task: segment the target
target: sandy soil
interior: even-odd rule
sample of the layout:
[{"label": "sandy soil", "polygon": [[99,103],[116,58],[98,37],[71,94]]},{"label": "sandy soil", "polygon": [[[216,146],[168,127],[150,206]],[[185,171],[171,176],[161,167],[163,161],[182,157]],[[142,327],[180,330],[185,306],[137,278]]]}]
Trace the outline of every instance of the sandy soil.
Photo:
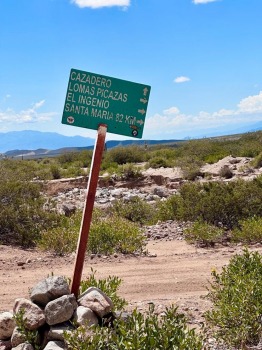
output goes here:
[{"label": "sandy soil", "polygon": [[[200,324],[203,312],[209,308],[209,302],[202,298],[206,293],[206,287],[211,276],[210,273],[213,268],[220,270],[222,266],[226,264],[233,255],[242,251],[242,247],[221,247],[209,249],[196,248],[187,244],[182,240],[162,241],[149,241],[147,247],[150,254],[148,257],[126,257],[122,256],[112,257],[96,257],[92,259],[87,255],[83,273],[83,279],[89,275],[91,266],[95,271],[98,278],[114,275],[119,277],[123,280],[120,291],[120,295],[128,300],[130,308],[137,307],[142,310],[147,309],[150,302],[154,302],[159,313],[168,305],[175,304],[179,306],[180,310],[188,314],[192,323]],[[6,246],[0,246],[0,311],[11,310],[15,299],[19,297],[28,297],[28,291],[36,283],[51,274],[72,277],[75,256],[59,257],[34,250],[23,250]],[[252,247],[262,252],[262,246]]]}]

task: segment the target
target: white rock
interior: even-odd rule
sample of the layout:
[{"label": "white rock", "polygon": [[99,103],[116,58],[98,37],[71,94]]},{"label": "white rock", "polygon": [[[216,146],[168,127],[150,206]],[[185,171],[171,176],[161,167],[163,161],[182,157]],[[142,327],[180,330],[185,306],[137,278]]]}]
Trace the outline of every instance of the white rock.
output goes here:
[{"label": "white rock", "polygon": [[61,341],[52,341],[48,342],[48,343],[44,349],[45,350],[61,350],[65,349],[65,344]]},{"label": "white rock", "polygon": [[71,325],[67,324],[58,324],[60,325],[55,325],[50,327],[50,329],[48,333],[48,340],[60,341],[64,341],[64,332],[71,333],[72,333],[75,328]]},{"label": "white rock", "polygon": [[77,307],[77,303],[74,295],[72,294],[70,295],[65,295],[57,299],[50,302],[46,305],[45,310],[46,322],[50,325],[52,325],[64,322],[69,320],[72,316],[74,312]]},{"label": "white rock", "polygon": [[98,323],[98,319],[95,313],[89,308],[83,306],[79,306],[76,310],[74,314],[74,319],[78,325],[86,325],[89,327],[93,325],[97,325]]},{"label": "white rock", "polygon": [[12,335],[11,340],[12,347],[15,347],[25,342],[26,340],[24,335],[20,332],[19,333],[18,327],[15,327],[15,328]]},{"label": "white rock", "polygon": [[70,294],[70,291],[69,286],[67,282],[64,277],[60,276],[51,276],[41,281],[36,285],[32,288],[30,295],[31,300],[36,303],[40,305],[44,306],[49,302],[64,295],[66,295]]},{"label": "white rock", "polygon": [[4,313],[0,313],[0,339],[3,340],[9,339],[11,337],[15,327],[16,326],[15,321],[13,318],[13,314],[10,312],[2,312]]},{"label": "white rock", "polygon": [[83,306],[89,308],[97,314],[98,316],[102,317],[109,313],[112,310],[113,306],[112,300],[106,295],[98,288],[92,287],[90,287],[80,296],[78,301],[80,306]]},{"label": "white rock", "polygon": [[28,330],[35,330],[42,326],[45,322],[45,316],[43,310],[31,301],[24,298],[19,298],[15,300],[14,310],[13,310],[15,314],[23,310],[24,314],[23,318],[25,326]]}]

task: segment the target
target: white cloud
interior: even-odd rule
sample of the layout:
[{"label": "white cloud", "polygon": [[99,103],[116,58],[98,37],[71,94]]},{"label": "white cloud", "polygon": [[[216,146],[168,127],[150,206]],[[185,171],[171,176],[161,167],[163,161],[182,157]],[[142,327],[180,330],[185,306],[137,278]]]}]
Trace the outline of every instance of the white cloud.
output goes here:
[{"label": "white cloud", "polygon": [[183,114],[177,107],[173,107],[163,110],[163,114],[156,114],[146,119],[146,123],[145,132],[149,135],[146,137],[155,137],[159,135],[163,135],[162,138],[183,138],[188,135],[195,135],[201,133],[204,135],[214,131],[225,132],[236,129],[243,125],[251,125],[262,121],[262,90],[259,94],[243,98],[237,105],[235,109],[225,109],[223,108],[214,112],[201,111],[195,114]]},{"label": "white cloud", "polygon": [[33,108],[34,110],[39,108],[43,106],[45,102],[45,100],[42,100],[38,102],[33,105]]},{"label": "white cloud", "polygon": [[166,115],[172,115],[179,114],[180,111],[179,110],[177,107],[172,107],[170,108],[165,110],[162,112]]},{"label": "white cloud", "polygon": [[218,1],[220,0],[193,0],[193,3],[196,4],[204,4]]},{"label": "white cloud", "polygon": [[174,79],[175,84],[176,83],[183,83],[191,80],[189,79],[191,78],[189,78],[185,76],[180,76]]},{"label": "white cloud", "polygon": [[249,96],[241,100],[239,104],[238,103],[239,112],[244,113],[255,113],[262,112],[262,90],[258,95],[250,96]]},{"label": "white cloud", "polygon": [[88,7],[94,9],[104,7],[110,7],[115,6],[126,7],[130,6],[131,0],[70,0],[79,7],[82,8]]},{"label": "white cloud", "polygon": [[26,109],[19,112],[15,112],[14,110],[9,108],[5,111],[0,111],[0,123],[14,123],[12,124],[34,123],[38,122],[51,120],[54,115],[56,115],[57,114],[52,112],[46,113],[39,113],[38,110],[40,108],[44,105],[45,101],[46,100],[41,100],[41,101],[34,103],[31,108]]}]

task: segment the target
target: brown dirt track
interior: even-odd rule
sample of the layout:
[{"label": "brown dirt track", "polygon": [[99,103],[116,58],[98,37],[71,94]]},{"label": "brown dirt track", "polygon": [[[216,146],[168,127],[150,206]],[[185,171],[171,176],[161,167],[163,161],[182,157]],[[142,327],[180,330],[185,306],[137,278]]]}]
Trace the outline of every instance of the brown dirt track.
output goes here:
[{"label": "brown dirt track", "polygon": [[[177,304],[182,311],[189,315],[193,324],[201,322],[203,312],[209,307],[208,301],[202,298],[207,293],[206,287],[211,276],[211,271],[214,267],[219,270],[226,264],[233,255],[242,251],[242,246],[211,248],[213,249],[196,248],[187,244],[182,240],[162,241],[149,241],[147,248],[150,254],[146,257],[126,257],[122,256],[86,258],[83,274],[83,279],[89,275],[91,267],[97,271],[96,276],[102,278],[112,275],[118,276],[123,280],[120,291],[121,296],[127,299],[130,308],[137,307],[142,310],[147,309],[148,303],[154,302],[160,313],[166,305]],[[26,250],[5,246],[0,246],[0,311],[6,311],[12,309],[15,299],[19,297],[28,297],[28,291],[34,284],[51,274],[72,277],[74,262],[74,256],[60,257],[34,250]],[[262,252],[261,245],[252,248]]]}]

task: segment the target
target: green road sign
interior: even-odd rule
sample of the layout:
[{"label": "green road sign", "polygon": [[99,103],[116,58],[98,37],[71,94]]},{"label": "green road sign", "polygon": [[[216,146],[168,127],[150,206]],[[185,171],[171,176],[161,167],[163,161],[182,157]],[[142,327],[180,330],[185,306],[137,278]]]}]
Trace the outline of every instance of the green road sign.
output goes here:
[{"label": "green road sign", "polygon": [[107,124],[107,131],[112,133],[139,138],[142,138],[142,136],[150,91],[150,86],[101,75],[74,69],[71,69],[66,97],[62,120],[63,124],[98,130],[99,124]]}]

